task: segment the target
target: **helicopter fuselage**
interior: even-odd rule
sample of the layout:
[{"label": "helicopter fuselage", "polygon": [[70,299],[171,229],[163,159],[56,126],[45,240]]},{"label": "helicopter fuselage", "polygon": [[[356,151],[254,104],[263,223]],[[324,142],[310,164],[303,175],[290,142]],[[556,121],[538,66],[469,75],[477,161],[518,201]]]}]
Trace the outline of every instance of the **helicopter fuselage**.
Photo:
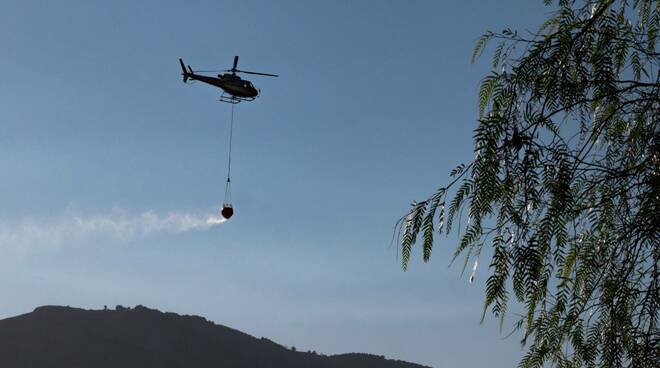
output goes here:
[{"label": "helicopter fuselage", "polygon": [[[233,68],[223,71],[229,73],[219,74],[216,77],[204,75],[196,74],[188,64],[187,68],[182,59],[178,58],[182,70],[183,82],[187,82],[188,79],[195,80],[221,88],[224,92],[219,101],[235,104],[244,101],[252,101],[258,96],[260,92],[250,81],[241,79],[236,73],[241,73],[264,76],[277,77],[275,74],[247,71],[237,69],[238,60],[238,56],[234,56]],[[202,72],[213,72],[208,70]],[[230,95],[226,97],[225,93]]]},{"label": "helicopter fuselage", "polygon": [[256,98],[259,92],[253,85],[250,81],[244,80],[237,76],[230,74],[224,74],[217,77],[206,76],[193,73],[187,73],[187,77],[193,80],[197,80],[220,88],[230,95],[241,98]]}]

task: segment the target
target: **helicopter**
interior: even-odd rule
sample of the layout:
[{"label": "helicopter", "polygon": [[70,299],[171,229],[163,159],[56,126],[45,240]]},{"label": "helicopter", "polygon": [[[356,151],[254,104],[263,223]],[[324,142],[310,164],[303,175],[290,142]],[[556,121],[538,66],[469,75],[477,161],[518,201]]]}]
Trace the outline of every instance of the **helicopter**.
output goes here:
[{"label": "helicopter", "polygon": [[[224,91],[219,100],[226,103],[236,104],[242,101],[253,101],[259,95],[260,91],[250,81],[242,79],[237,73],[241,73],[274,77],[278,77],[278,75],[265,73],[245,71],[237,69],[239,57],[235,55],[232,68],[227,70],[214,71],[210,70],[194,72],[189,64],[186,66],[180,57],[179,60],[182,70],[183,82],[187,83],[188,79],[197,80],[220,88]],[[215,77],[197,74],[198,73],[206,73],[208,72],[223,72],[223,74],[219,74]]]}]

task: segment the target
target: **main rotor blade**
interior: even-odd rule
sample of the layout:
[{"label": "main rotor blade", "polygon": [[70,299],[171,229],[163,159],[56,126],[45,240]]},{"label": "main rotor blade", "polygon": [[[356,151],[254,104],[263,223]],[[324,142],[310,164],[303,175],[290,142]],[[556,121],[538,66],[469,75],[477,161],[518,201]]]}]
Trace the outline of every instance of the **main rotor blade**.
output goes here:
[{"label": "main rotor blade", "polygon": [[226,72],[226,70],[198,70],[194,71],[197,73],[204,72],[211,72],[215,73],[216,72]]},{"label": "main rotor blade", "polygon": [[239,57],[240,56],[235,56],[234,58],[233,67],[232,69],[234,70],[236,69]]},{"label": "main rotor blade", "polygon": [[278,77],[278,75],[266,73],[254,72],[238,70],[234,70],[237,72],[248,74],[259,75],[265,76]]}]

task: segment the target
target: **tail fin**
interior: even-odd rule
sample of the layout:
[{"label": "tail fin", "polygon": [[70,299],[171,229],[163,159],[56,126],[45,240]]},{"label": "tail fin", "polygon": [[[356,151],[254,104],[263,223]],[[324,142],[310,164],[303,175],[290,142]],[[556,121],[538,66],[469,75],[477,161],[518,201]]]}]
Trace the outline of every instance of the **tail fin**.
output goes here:
[{"label": "tail fin", "polygon": [[179,60],[182,70],[183,80],[184,84],[188,79],[190,74],[192,74],[192,70],[188,67],[190,71],[190,72],[187,71],[183,61],[180,57]]}]

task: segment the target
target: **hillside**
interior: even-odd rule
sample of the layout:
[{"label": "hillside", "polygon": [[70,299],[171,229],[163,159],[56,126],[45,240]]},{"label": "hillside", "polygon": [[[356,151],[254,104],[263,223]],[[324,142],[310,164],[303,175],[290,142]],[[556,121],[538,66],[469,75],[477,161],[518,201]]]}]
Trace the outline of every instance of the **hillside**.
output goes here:
[{"label": "hillside", "polygon": [[230,328],[212,323],[201,317],[166,313],[140,306],[131,309],[119,306],[114,310],[86,310],[68,307],[45,306],[36,308],[33,312],[0,321],[0,361],[3,367],[60,368],[106,367],[141,368],[149,367],[168,368],[226,367],[237,368],[267,367],[272,368],[298,368],[307,367],[330,368],[422,368],[424,366],[400,361],[388,360],[380,356],[354,353],[328,356],[290,350],[265,338],[260,339]]}]

